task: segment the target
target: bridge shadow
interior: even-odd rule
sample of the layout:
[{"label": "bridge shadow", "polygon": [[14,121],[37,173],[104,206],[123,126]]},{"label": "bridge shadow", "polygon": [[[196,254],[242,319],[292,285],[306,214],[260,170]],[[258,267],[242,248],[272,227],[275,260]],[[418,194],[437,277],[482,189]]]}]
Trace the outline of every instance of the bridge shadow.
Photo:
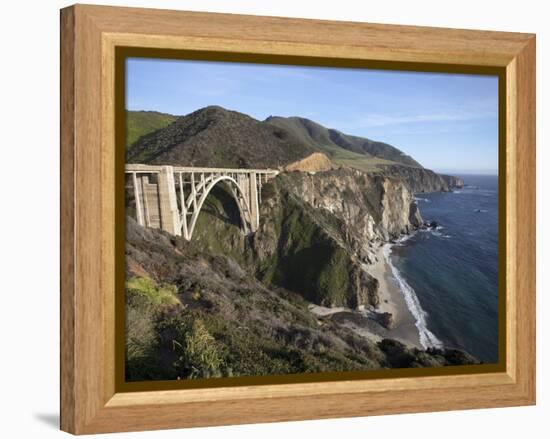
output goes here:
[{"label": "bridge shadow", "polygon": [[218,184],[211,191],[208,195],[202,207],[202,211],[227,224],[239,228],[243,227],[242,219],[240,213],[237,203],[235,199],[224,185]]}]

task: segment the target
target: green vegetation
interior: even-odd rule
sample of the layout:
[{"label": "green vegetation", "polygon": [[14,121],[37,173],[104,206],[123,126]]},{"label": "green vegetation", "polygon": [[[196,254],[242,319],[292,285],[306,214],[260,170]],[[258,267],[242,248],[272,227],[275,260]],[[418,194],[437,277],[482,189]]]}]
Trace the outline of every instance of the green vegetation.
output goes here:
[{"label": "green vegetation", "polygon": [[375,172],[382,171],[377,165],[395,165],[415,167],[421,167],[421,165],[409,156],[391,145],[356,136],[347,135],[336,130],[327,128],[313,121],[299,117],[269,117],[266,122],[285,130],[293,135],[302,142],[327,155],[335,165],[348,166],[362,171]]},{"label": "green vegetation", "polygon": [[169,330],[174,334],[172,340],[173,350],[177,353],[177,358],[172,365],[179,377],[196,378],[201,378],[218,377],[222,375],[222,368],[224,364],[215,339],[208,331],[203,322],[200,318],[190,319],[182,318],[179,316],[161,322],[160,328]]},{"label": "green vegetation", "polygon": [[[229,318],[196,305],[183,308],[174,313],[158,305],[139,309],[140,314],[148,316],[148,331],[142,339],[136,339],[135,319],[127,327],[126,377],[129,381],[163,379],[190,379],[229,376],[255,376],[310,372],[360,370],[381,366],[377,358],[365,353],[377,352],[375,345],[350,333],[346,335],[353,345],[343,351],[329,328],[319,331],[317,321],[308,315],[306,310],[292,312],[292,326],[271,326],[274,311],[282,316],[293,307],[283,298],[269,298],[270,306],[254,308],[250,316],[242,315]],[[135,314],[135,303],[127,305],[131,315]]]},{"label": "green vegetation", "polygon": [[[378,282],[360,266],[370,255],[364,248],[365,236],[380,226],[384,199],[394,188],[377,171],[390,163],[404,171],[425,171],[410,164],[395,164],[392,158],[403,154],[390,146],[311,126],[309,130],[290,130],[216,107],[209,107],[175,120],[173,116],[141,112],[129,114],[128,123],[134,123],[134,129],[127,132],[136,139],[127,153],[128,162],[241,167],[278,167],[303,158],[315,151],[324,152],[336,164],[367,171],[372,175],[362,174],[347,168],[315,173],[283,173],[263,186],[259,231],[252,234],[242,234],[240,211],[228,188],[218,184],[207,198],[197,222],[192,241],[169,235],[159,230],[140,227],[129,217],[126,229],[126,377],[127,381],[187,379],[270,375],[330,371],[348,371],[390,367],[419,367],[476,362],[459,351],[440,350],[420,351],[386,338],[378,344],[358,333],[351,317],[366,320],[365,329],[382,338],[388,334],[373,320],[350,311],[325,317],[317,317],[307,308],[312,304],[355,308],[359,305],[376,305]],[[130,199],[127,212],[132,212]]]},{"label": "green vegetation", "polygon": [[314,149],[296,139],[290,134],[270,124],[258,121],[244,114],[214,106],[209,106],[178,118],[175,122],[158,131],[140,137],[127,152],[126,159],[128,163],[169,163],[173,165],[190,166],[267,168],[276,168],[301,159],[313,153]]},{"label": "green vegetation", "polygon": [[289,207],[282,212],[282,221],[280,225],[280,240],[284,245],[279,246],[277,252],[263,263],[260,270],[262,280],[269,284],[279,285],[300,293],[308,300],[326,306],[346,304],[346,294],[348,290],[348,272],[349,256],[345,256],[343,250],[337,247],[305,211],[298,208],[290,201],[284,205]]},{"label": "green vegetation", "polygon": [[151,304],[174,304],[179,303],[177,296],[177,289],[174,285],[166,284],[159,286],[153,280],[149,278],[133,276],[128,279],[126,285],[127,291],[132,294],[140,295],[146,298]]},{"label": "green vegetation", "polygon": [[127,111],[126,114],[126,144],[128,148],[140,138],[145,135],[166,127],[177,119],[177,116],[151,111]]},{"label": "green vegetation", "polygon": [[296,117],[287,118],[271,117],[264,121],[258,121],[244,114],[211,105],[181,117],[156,112],[138,111],[127,111],[127,161],[133,163],[166,162],[183,165],[234,167],[274,167],[283,166],[304,158],[316,151],[326,154],[336,166],[347,166],[364,172],[384,172],[383,166],[396,165],[402,167],[423,168],[416,161],[391,145],[345,134],[325,127],[310,120]]},{"label": "green vegetation", "polygon": [[[423,367],[437,365],[471,363],[475,360],[458,351],[439,350],[430,352],[411,349],[392,340],[376,343],[352,330],[344,318],[334,316],[316,317],[307,309],[311,302],[323,305],[356,307],[360,303],[375,303],[377,283],[360,269],[345,241],[343,227],[337,216],[324,209],[315,209],[294,194],[308,176],[295,173],[281,176],[264,185],[260,231],[247,237],[239,231],[240,218],[237,206],[228,191],[221,185],[212,192],[198,222],[193,241],[189,242],[154,229],[142,228],[129,218],[126,230],[127,281],[126,286],[126,377],[127,381],[192,379],[241,376],[256,376],[331,371],[350,371],[389,367]],[[339,178],[367,178],[349,170],[329,171],[339,186]],[[361,195],[347,193],[348,203],[360,202]],[[371,176],[364,182],[369,190],[379,177]]]},{"label": "green vegetation", "polygon": [[204,249],[213,254],[225,255],[229,256],[240,263],[244,263],[246,258],[245,245],[245,240],[241,230],[242,219],[236,202],[225,183],[214,187],[209,195],[206,199],[197,221],[194,233],[194,239],[198,241]]},{"label": "green vegetation", "polygon": [[318,147],[320,151],[326,154],[335,165],[340,166],[345,166],[366,172],[379,172],[382,170],[376,165],[395,165],[397,162],[377,157],[370,157],[363,154],[347,150],[338,146],[330,145],[324,145],[320,144]]}]

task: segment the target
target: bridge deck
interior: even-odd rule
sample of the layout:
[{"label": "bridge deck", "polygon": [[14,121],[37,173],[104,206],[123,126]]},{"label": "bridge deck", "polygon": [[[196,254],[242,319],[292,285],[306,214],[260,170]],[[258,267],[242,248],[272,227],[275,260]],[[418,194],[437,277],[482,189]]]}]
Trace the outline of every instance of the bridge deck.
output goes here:
[{"label": "bridge deck", "polygon": [[[197,173],[223,173],[244,174],[248,174],[254,172],[258,174],[278,175],[279,170],[265,169],[231,168],[218,168],[196,167],[188,167],[172,166],[174,172]],[[164,166],[160,165],[129,164],[128,164],[125,164],[125,172],[160,173]]]}]

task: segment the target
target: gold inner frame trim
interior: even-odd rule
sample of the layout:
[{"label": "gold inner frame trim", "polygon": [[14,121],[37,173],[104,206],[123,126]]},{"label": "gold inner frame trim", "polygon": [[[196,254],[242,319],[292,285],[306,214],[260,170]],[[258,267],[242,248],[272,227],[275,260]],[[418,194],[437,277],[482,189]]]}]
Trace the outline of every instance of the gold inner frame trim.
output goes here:
[{"label": "gold inner frame trim", "polygon": [[[508,102],[513,96],[514,72],[503,67],[479,65],[441,64],[425,62],[391,61],[373,59],[371,51],[348,48],[355,58],[343,58],[341,49],[332,53],[319,45],[300,44],[299,48],[309,55],[283,55],[288,49],[284,43],[273,44],[267,51],[263,42],[251,42],[246,53],[237,51],[243,49],[242,42],[205,38],[159,37],[104,33],[102,70],[106,95],[113,98],[103,102],[104,142],[103,151],[112,151],[112,155],[104,157],[102,169],[104,178],[115,187],[115,204],[103,207],[114,212],[115,223],[110,232],[115,245],[112,253],[104,261],[114,261],[110,268],[104,263],[104,269],[112,271],[115,285],[106,283],[102,286],[113,292],[106,308],[114,313],[114,339],[106,341],[115,351],[115,364],[104,364],[113,371],[114,381],[110,383],[117,393],[108,404],[113,406],[124,405],[127,400],[124,393],[162,391],[162,400],[171,399],[182,401],[181,392],[169,392],[184,389],[192,389],[197,401],[212,398],[216,389],[225,389],[223,399],[227,399],[230,390],[232,397],[250,398],[292,392],[293,384],[309,385],[313,394],[348,393],[383,390],[392,378],[391,388],[402,389],[428,388],[445,385],[445,381],[435,378],[452,376],[460,379],[463,386],[506,384],[514,380],[515,368],[513,356],[515,340],[513,336],[515,321],[508,312],[507,302],[513,299],[505,293],[512,290],[508,284],[506,260],[511,244],[506,222],[508,206],[513,206],[506,164],[512,162],[506,140],[515,138],[507,121],[514,117],[509,110]],[[124,200],[125,92],[125,60],[130,57],[310,66],[473,74],[498,76],[499,80],[499,343],[499,363],[491,364],[413,369],[382,369],[357,372],[336,372],[293,374],[289,375],[136,382],[126,382],[124,376],[124,348],[125,344],[124,305],[124,231],[125,227]],[[269,387],[267,394],[263,391],[250,393],[253,388]],[[143,393],[143,401],[153,402],[157,397],[151,395],[152,401]],[[249,53],[256,48],[266,53]],[[416,377],[415,381],[395,379]],[[294,54],[298,48],[292,44]],[[234,393],[239,387],[243,391]],[[135,46],[137,40],[141,46]]]}]

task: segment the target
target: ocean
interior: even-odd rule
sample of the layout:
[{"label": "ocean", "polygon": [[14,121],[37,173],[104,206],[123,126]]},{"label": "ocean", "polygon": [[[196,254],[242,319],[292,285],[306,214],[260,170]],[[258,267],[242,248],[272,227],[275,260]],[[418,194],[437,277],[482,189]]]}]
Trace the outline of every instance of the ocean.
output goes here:
[{"label": "ocean", "polygon": [[476,175],[461,175],[466,187],[447,193],[424,193],[415,195],[424,221],[436,221],[439,226],[434,230],[418,231],[387,248],[387,257],[409,307],[415,316],[423,345],[452,347],[464,350],[486,363],[498,362],[498,176]]}]

